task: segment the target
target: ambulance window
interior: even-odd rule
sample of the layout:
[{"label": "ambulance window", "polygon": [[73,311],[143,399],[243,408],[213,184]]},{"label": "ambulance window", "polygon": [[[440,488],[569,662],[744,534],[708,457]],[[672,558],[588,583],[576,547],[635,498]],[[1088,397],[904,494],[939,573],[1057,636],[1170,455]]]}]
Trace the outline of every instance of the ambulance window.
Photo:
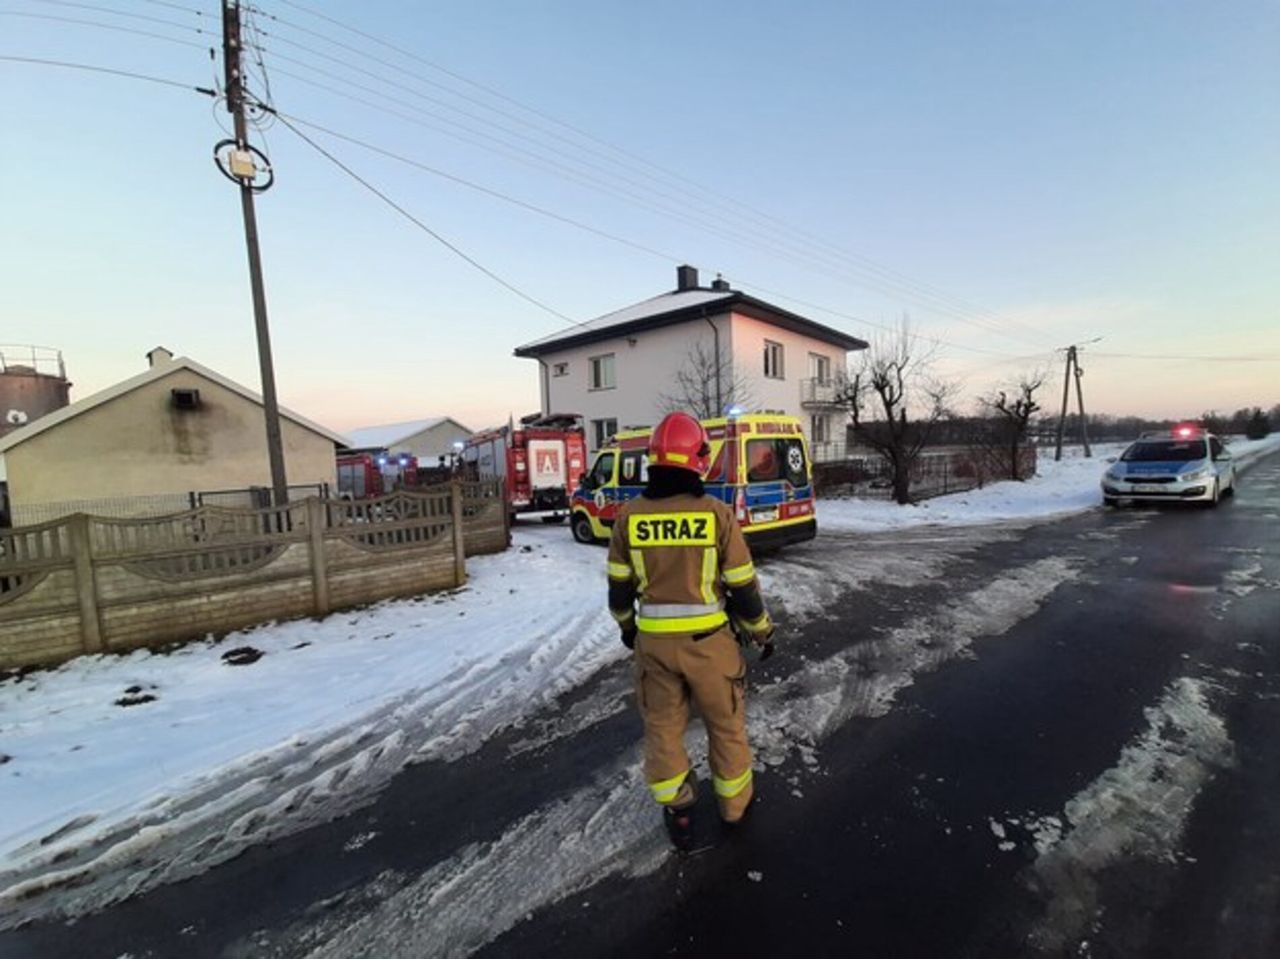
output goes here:
[{"label": "ambulance window", "polygon": [[647,456],[642,452],[638,451],[624,454],[621,460],[620,485],[636,486],[645,484],[648,478],[647,469],[648,463]]},{"label": "ambulance window", "polygon": [[777,480],[781,475],[780,471],[781,461],[777,454],[775,441],[771,439],[761,439],[759,440],[749,440],[746,445],[747,452],[748,482],[761,482]]},{"label": "ambulance window", "polygon": [[802,443],[799,439],[778,439],[748,440],[746,446],[747,452],[748,482],[765,482],[785,479],[795,487],[809,485],[808,471]]},{"label": "ambulance window", "polygon": [[615,453],[607,452],[597,457],[591,473],[591,487],[596,488],[606,485],[612,481]]}]

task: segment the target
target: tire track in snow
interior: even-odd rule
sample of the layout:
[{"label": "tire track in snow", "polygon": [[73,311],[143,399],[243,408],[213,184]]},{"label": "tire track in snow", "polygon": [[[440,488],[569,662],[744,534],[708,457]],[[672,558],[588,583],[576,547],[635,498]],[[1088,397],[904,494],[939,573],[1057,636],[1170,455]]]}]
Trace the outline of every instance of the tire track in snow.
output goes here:
[{"label": "tire track in snow", "polygon": [[[613,875],[641,875],[665,863],[670,854],[636,760],[611,764],[594,783],[547,804],[510,826],[500,839],[471,846],[435,866],[308,954],[313,959],[397,955],[465,956],[477,950],[537,910]],[[1031,563],[962,596],[939,611],[823,660],[808,663],[789,678],[756,691],[748,701],[748,722],[759,765],[780,765],[794,752],[811,762],[818,743],[850,718],[882,716],[891,709],[898,692],[911,685],[916,674],[933,670],[950,660],[967,654],[975,639],[1001,634],[1036,611],[1055,589],[1078,575],[1074,563],[1055,557]],[[313,942],[338,924],[330,920],[323,930],[288,930],[279,955],[293,955],[284,942]],[[705,754],[705,738],[691,735],[690,752],[697,764]]]},{"label": "tire track in snow", "polygon": [[1121,752],[1118,762],[1066,803],[1061,817],[1068,824],[1060,840],[1046,845],[1031,868],[1028,881],[1044,903],[1044,914],[1034,925],[1026,940],[1035,948],[1056,954],[1082,939],[1101,915],[1100,884],[1108,869],[1136,859],[1173,866],[1183,832],[1200,793],[1216,772],[1234,765],[1234,749],[1224,723],[1209,707],[1208,681],[1184,677],[1170,684],[1159,701],[1144,711],[1147,727]]},{"label": "tire track in snow", "polygon": [[60,830],[55,840],[38,840],[16,850],[0,875],[0,930],[49,915],[67,919],[94,911],[167,883],[189,878],[230,859],[251,845],[281,838],[346,813],[370,801],[393,776],[411,762],[452,761],[475,750],[499,730],[522,722],[622,654],[611,618],[602,610],[578,611],[531,626],[544,638],[493,661],[463,664],[429,689],[410,690],[348,725],[318,736],[297,735],[279,746],[204,775],[117,822],[105,831]]}]

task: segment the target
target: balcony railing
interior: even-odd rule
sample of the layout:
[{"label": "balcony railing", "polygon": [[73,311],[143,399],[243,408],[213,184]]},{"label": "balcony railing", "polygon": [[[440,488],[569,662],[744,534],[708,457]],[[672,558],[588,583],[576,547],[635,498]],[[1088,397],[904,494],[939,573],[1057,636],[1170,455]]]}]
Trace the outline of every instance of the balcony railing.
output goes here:
[{"label": "balcony railing", "polygon": [[817,378],[807,378],[800,381],[801,393],[801,405],[805,407],[835,407],[843,405],[841,401],[842,384],[834,378],[821,379]]}]

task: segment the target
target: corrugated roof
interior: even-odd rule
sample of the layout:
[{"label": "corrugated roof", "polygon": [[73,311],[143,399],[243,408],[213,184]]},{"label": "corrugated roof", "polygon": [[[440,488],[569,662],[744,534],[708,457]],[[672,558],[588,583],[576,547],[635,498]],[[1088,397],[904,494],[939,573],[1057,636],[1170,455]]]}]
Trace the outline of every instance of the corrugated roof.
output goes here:
[{"label": "corrugated roof", "polygon": [[382,425],[361,427],[349,432],[349,448],[355,449],[378,448],[390,448],[424,431],[446,422],[451,422],[464,432],[472,432],[446,415],[422,419]]}]

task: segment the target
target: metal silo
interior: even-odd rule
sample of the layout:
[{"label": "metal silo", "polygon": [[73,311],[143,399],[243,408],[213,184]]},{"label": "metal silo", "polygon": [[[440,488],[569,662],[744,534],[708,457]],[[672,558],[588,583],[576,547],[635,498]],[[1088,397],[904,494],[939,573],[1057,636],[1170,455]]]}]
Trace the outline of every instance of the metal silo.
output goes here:
[{"label": "metal silo", "polygon": [[61,352],[57,349],[26,345],[0,345],[0,437],[68,404],[71,384],[66,378],[65,368]]}]

